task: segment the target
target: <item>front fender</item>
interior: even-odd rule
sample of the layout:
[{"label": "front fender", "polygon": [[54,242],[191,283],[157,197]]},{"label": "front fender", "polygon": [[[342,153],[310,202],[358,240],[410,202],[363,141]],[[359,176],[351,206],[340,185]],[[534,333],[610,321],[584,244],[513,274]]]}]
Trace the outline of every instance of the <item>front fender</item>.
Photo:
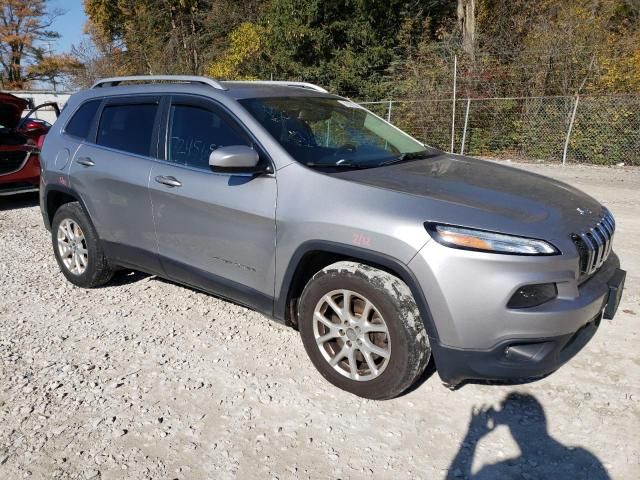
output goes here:
[{"label": "front fender", "polygon": [[386,254],[351,245],[322,240],[310,240],[300,245],[291,257],[280,282],[275,282],[280,288],[274,300],[274,316],[277,320],[285,321],[287,312],[287,306],[294,287],[294,283],[299,266],[303,264],[303,260],[308,254],[316,253],[331,254],[377,267],[396,275],[408,285],[417,304],[426,330],[430,338],[438,340],[438,333],[426,297],[413,273],[406,264],[397,259]]}]

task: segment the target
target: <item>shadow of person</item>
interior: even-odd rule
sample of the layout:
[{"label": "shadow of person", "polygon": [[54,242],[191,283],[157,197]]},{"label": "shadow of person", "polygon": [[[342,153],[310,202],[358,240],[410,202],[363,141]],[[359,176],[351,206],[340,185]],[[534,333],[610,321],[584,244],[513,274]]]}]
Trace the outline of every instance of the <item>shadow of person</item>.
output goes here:
[{"label": "shadow of person", "polygon": [[[501,402],[501,409],[485,408],[473,411],[466,436],[453,460],[446,476],[446,480],[463,479],[490,479],[494,480],[519,478],[530,479],[578,479],[601,480],[610,478],[606,470],[597,457],[584,448],[578,447],[567,447],[550,436],[547,430],[547,421],[543,407],[535,397],[528,394],[511,393]],[[501,424],[507,426],[521,453],[519,457],[507,459],[496,463],[483,465],[474,475],[471,471],[473,460],[479,441]]]}]

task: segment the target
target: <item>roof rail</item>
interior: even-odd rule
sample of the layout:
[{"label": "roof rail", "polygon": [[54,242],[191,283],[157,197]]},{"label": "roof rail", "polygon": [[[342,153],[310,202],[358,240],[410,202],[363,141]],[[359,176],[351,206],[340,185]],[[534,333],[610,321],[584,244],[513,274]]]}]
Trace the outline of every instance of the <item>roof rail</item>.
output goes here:
[{"label": "roof rail", "polygon": [[91,88],[108,87],[116,86],[123,82],[132,82],[151,83],[160,81],[161,82],[184,83],[193,83],[204,84],[220,90],[227,90],[227,88],[217,81],[208,77],[200,76],[165,75],[164,75],[147,75],[143,76],[127,76],[106,78],[96,81]]},{"label": "roof rail", "polygon": [[322,87],[308,82],[290,81],[275,81],[257,80],[255,81],[233,81],[233,83],[259,84],[270,85],[278,85],[295,87],[304,88],[316,91],[326,93],[330,93]]}]

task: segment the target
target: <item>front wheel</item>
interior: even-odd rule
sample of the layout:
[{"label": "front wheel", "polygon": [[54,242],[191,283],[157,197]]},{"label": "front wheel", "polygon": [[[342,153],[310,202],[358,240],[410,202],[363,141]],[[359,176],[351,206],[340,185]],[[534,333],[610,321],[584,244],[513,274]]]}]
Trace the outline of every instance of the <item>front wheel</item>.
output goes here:
[{"label": "front wheel", "polygon": [[305,348],[314,365],[325,378],[336,386],[362,397],[373,399],[386,399],[395,397],[407,389],[423,372],[430,357],[429,342],[417,306],[407,285],[398,278],[384,271],[356,262],[343,261],[330,265],[319,272],[309,281],[300,299],[299,312],[299,327]]}]

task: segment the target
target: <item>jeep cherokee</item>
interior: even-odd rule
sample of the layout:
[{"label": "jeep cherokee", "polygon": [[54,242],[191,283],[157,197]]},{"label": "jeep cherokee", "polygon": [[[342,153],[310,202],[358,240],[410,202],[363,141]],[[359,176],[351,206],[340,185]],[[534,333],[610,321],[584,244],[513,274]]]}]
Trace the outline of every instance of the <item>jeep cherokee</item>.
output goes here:
[{"label": "jeep cherokee", "polygon": [[306,351],[319,372],[334,385],[366,398],[383,399],[400,395],[422,374],[432,355],[441,380],[452,387],[468,379],[506,380],[541,377],[559,368],[591,339],[603,318],[612,318],[619,303],[625,276],[612,249],[615,226],[613,215],[593,198],[566,184],[497,163],[445,153],[420,142],[355,103],[310,84],[291,82],[220,82],[204,77],[114,77],[97,82],[91,89],[73,95],[43,144],[40,197],[44,222],[51,232],[54,253],[63,275],[73,284],[91,288],[107,283],[117,268],[137,269],[226,298],[298,328]]}]

